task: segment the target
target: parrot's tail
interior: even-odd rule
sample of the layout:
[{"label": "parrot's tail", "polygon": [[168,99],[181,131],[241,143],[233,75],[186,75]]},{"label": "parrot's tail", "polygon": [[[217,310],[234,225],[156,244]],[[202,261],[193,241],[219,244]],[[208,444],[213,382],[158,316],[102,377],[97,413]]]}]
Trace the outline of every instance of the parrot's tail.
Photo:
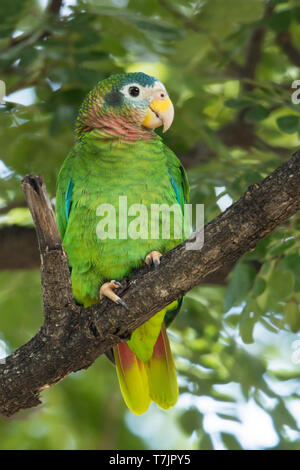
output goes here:
[{"label": "parrot's tail", "polygon": [[168,409],[176,404],[178,397],[178,390],[175,366],[170,347],[169,341],[164,323],[153,350],[153,354],[150,360],[146,362],[139,360],[126,343],[119,343],[114,349],[114,354],[119,382],[121,390],[125,403],[132,412],[136,414],[141,414],[146,412],[152,400],[160,407],[164,409]]},{"label": "parrot's tail", "polygon": [[154,347],[152,358],[148,361],[145,364],[148,379],[149,389],[149,394],[152,400],[157,403],[158,406],[164,409],[170,408],[176,404],[178,397],[178,390],[176,372],[175,366],[165,325],[166,324],[162,323],[161,331]]},{"label": "parrot's tail", "polygon": [[125,403],[132,412],[136,414],[142,414],[147,411],[148,408],[151,401],[148,388],[148,381],[144,363],[138,359],[125,342],[120,342],[114,349],[114,354],[116,366],[120,387]]}]

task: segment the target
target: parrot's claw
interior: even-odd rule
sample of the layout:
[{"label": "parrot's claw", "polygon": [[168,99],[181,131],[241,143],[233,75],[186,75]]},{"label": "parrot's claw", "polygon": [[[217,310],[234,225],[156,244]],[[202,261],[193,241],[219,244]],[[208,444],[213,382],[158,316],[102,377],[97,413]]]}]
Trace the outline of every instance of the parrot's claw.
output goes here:
[{"label": "parrot's claw", "polygon": [[114,293],[114,289],[121,287],[121,283],[117,281],[113,280],[105,283],[101,286],[100,291],[100,300],[104,297],[108,298],[114,302],[121,305],[128,310],[130,310],[129,309],[126,303],[118,296]]},{"label": "parrot's claw", "polygon": [[162,256],[162,254],[160,252],[156,251],[151,251],[145,258],[145,262],[149,267],[152,263],[153,264],[155,269],[159,269],[158,268],[160,264],[160,259]]},{"label": "parrot's claw", "polygon": [[115,302],[121,305],[127,310],[129,310],[129,308],[125,302],[119,297],[117,301]]}]

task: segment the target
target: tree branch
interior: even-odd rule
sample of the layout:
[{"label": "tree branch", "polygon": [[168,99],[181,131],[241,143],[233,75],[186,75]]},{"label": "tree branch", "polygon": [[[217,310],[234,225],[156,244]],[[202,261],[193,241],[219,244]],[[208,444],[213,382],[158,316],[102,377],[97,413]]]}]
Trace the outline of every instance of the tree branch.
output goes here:
[{"label": "tree branch", "polygon": [[[37,35],[33,32],[27,33],[16,37],[12,37],[9,44],[2,52],[4,52],[14,47],[21,45],[23,42],[25,46],[31,45],[32,41],[35,43],[38,39],[39,40],[47,38],[51,35],[51,31],[44,31]],[[50,0],[47,6],[45,11],[46,15],[49,15],[55,17],[59,15],[62,6],[63,0]]]},{"label": "tree branch", "polygon": [[86,309],[76,304],[73,300],[67,260],[59,239],[54,216],[41,178],[31,175],[25,178],[22,184],[35,222],[41,255],[41,264],[44,310],[45,317],[44,324],[37,334],[26,344],[7,357],[4,364],[0,364],[0,413],[9,416],[21,409],[32,407],[40,403],[39,394],[45,388],[59,381],[72,372],[89,367],[98,356],[119,342],[128,339],[134,330],[169,303],[185,294],[193,287],[236,261],[276,227],[284,222],[300,208],[300,150],[261,182],[250,186],[241,199],[212,221],[204,228],[205,242],[202,249],[186,249],[191,240],[182,243],[162,257],[159,272],[145,267],[133,273],[123,281],[118,293],[126,302],[129,308],[125,316],[123,307],[113,304],[106,299]]},{"label": "tree branch", "polygon": [[276,40],[278,45],[279,45],[290,61],[293,64],[297,67],[300,67],[300,51],[293,45],[290,33],[288,32],[282,32],[277,35]]},{"label": "tree branch", "polygon": [[[246,55],[245,63],[241,70],[241,77],[252,79],[256,76],[256,70],[261,57],[262,49],[266,33],[266,29],[264,26],[260,26],[255,28],[250,38]],[[263,20],[264,19],[268,18],[273,12],[275,5],[271,3],[267,3],[265,9],[263,16]],[[246,91],[251,91],[253,87],[252,87],[251,83],[244,83],[243,86]]]}]

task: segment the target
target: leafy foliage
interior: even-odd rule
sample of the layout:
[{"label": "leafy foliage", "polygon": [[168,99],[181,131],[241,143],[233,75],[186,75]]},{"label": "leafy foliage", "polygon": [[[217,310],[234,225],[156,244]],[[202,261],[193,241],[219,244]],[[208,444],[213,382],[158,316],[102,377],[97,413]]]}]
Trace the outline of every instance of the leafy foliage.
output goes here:
[{"label": "leafy foliage", "polygon": [[[176,120],[164,139],[188,167],[192,191],[192,202],[205,204],[206,222],[242,195],[249,185],[263,178],[299,147],[300,131],[299,104],[292,101],[292,83],[299,77],[300,3],[296,0],[260,1],[218,0],[186,2],[182,0],[151,0],[144,2],[133,0],[78,0],[54,7],[60,2],[2,0],[0,6],[0,79],[6,83],[7,103],[0,106],[1,165],[0,170],[0,201],[7,214],[0,219],[1,223],[27,224],[26,209],[9,212],[10,204],[18,205],[22,198],[19,183],[21,177],[30,172],[42,174],[53,197],[58,169],[73,144],[73,126],[79,104],[92,86],[99,80],[115,72],[141,70],[157,76],[165,83],[176,109]],[[144,417],[134,417],[126,411],[119,394],[114,369],[102,356],[88,371],[75,374],[44,393],[44,403],[42,409],[25,412],[10,421],[0,421],[1,449],[166,448],[233,449],[257,448],[300,449],[299,379],[300,373],[297,349],[300,327],[300,219],[297,215],[261,242],[239,261],[224,285],[199,286],[186,297],[182,312],[174,325],[172,339],[181,386],[181,397],[177,406],[166,414],[153,407]],[[20,272],[1,272],[1,347],[11,350],[28,340],[42,323],[39,273]]]}]

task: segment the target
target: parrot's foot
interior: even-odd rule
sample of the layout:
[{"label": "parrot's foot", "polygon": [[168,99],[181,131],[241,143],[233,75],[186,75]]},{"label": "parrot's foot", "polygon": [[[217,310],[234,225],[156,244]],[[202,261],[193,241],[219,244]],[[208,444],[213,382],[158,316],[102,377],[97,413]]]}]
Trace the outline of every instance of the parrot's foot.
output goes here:
[{"label": "parrot's foot", "polygon": [[160,259],[163,255],[159,252],[157,251],[153,251],[149,253],[148,253],[146,257],[145,258],[145,262],[149,267],[152,263],[154,265],[155,269],[157,269],[160,263]]},{"label": "parrot's foot", "polygon": [[106,297],[113,301],[113,302],[117,303],[121,305],[128,310],[130,310],[129,309],[126,303],[118,296],[114,293],[114,289],[121,287],[121,285],[118,281],[112,280],[109,282],[107,282],[102,285],[100,289],[100,300],[104,297]]}]

